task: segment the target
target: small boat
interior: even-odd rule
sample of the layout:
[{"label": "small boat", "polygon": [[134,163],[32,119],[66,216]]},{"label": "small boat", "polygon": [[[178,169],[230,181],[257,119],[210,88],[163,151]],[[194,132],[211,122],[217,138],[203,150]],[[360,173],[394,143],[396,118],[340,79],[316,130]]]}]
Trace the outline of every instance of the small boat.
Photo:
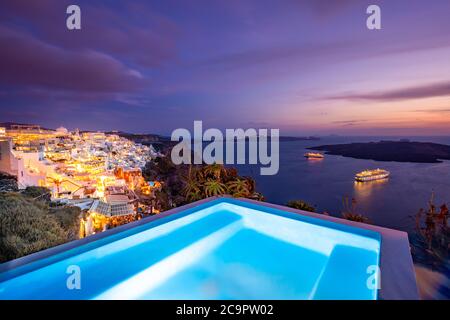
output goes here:
[{"label": "small boat", "polygon": [[323,159],[324,157],[324,155],[320,153],[313,153],[312,152],[304,154],[304,158],[305,157],[309,159]]},{"label": "small boat", "polygon": [[373,170],[366,170],[356,174],[355,179],[356,181],[363,182],[384,179],[389,177],[390,176],[390,172],[386,170],[382,169],[377,169]]}]

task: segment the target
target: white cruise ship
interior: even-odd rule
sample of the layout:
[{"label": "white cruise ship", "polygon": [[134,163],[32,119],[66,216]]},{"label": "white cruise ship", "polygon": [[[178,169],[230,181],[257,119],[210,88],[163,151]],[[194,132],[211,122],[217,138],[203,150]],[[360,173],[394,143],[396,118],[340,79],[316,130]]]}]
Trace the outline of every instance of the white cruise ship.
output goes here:
[{"label": "white cruise ship", "polygon": [[356,181],[363,182],[384,179],[389,177],[390,176],[390,172],[386,170],[382,169],[377,169],[373,170],[366,170],[356,174],[355,179]]}]

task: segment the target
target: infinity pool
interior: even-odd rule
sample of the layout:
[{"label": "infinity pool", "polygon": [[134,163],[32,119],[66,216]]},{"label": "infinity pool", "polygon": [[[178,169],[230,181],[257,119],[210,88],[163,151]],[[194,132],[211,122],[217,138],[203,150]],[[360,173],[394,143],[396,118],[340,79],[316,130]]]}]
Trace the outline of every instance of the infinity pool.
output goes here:
[{"label": "infinity pool", "polygon": [[[220,199],[145,223],[143,219],[134,227],[54,255],[50,255],[0,274],[0,299],[377,299],[377,290],[372,286],[368,286],[368,280],[380,259],[380,235],[376,232],[352,227],[264,206],[232,199]],[[78,269],[80,289],[68,289],[67,283],[74,266]]]}]

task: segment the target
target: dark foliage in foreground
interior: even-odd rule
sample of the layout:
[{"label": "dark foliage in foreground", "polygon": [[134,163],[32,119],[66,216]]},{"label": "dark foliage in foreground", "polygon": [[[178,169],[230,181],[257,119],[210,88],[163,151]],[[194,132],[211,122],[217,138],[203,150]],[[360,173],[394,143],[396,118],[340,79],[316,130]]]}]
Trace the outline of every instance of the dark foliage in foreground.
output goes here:
[{"label": "dark foliage in foreground", "polygon": [[25,196],[31,198],[35,200],[39,200],[44,202],[46,203],[50,203],[51,199],[51,195],[50,190],[44,187],[34,186],[29,186],[20,193]]},{"label": "dark foliage in foreground", "polygon": [[[357,213],[357,208],[356,210],[357,202],[353,197],[350,201],[348,197],[343,197],[343,210],[341,214],[344,219],[356,222],[371,224],[371,220],[361,214]],[[288,202],[286,206],[296,209],[311,212],[316,212],[316,207],[302,200],[294,200]],[[329,212],[321,212],[325,215],[329,215]]]},{"label": "dark foliage in foreground", "polygon": [[2,193],[0,196],[0,263],[23,256],[76,239],[78,232],[78,219],[81,211],[75,207],[70,207],[50,208],[45,201],[36,200],[27,195],[16,193]]},{"label": "dark foliage in foreground", "polygon": [[313,206],[304,201],[300,200],[292,200],[287,203],[287,206],[296,209],[311,212],[315,212],[316,210],[317,209]]},{"label": "dark foliage in foreground", "polygon": [[449,272],[450,246],[449,210],[446,204],[437,207],[434,203],[434,196],[432,196],[427,209],[420,209],[415,218],[415,234],[412,235],[413,255],[415,261],[421,264],[429,266],[434,269],[445,272]]},{"label": "dark foliage in foreground", "polygon": [[352,198],[350,201],[348,197],[344,197],[343,200],[343,206],[342,217],[347,220],[357,222],[363,223],[370,224],[372,223],[369,218],[357,212],[357,203],[356,199]]},{"label": "dark foliage in foreground", "polygon": [[16,177],[3,172],[0,172],[0,192],[13,192],[18,190],[17,180]]}]

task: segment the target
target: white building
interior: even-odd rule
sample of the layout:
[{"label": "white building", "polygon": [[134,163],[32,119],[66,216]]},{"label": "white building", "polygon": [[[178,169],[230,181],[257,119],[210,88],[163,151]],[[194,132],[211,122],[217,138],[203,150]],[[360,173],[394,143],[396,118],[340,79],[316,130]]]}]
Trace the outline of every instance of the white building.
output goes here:
[{"label": "white building", "polygon": [[4,139],[0,138],[0,171],[12,175],[17,176],[18,168],[17,160],[14,154],[13,153],[12,146],[12,142],[9,138]]},{"label": "white building", "polygon": [[44,186],[46,183],[46,178],[55,174],[56,165],[49,161],[45,160],[43,152],[22,152],[14,151],[17,162],[17,180],[19,188],[23,189],[29,186]]}]

